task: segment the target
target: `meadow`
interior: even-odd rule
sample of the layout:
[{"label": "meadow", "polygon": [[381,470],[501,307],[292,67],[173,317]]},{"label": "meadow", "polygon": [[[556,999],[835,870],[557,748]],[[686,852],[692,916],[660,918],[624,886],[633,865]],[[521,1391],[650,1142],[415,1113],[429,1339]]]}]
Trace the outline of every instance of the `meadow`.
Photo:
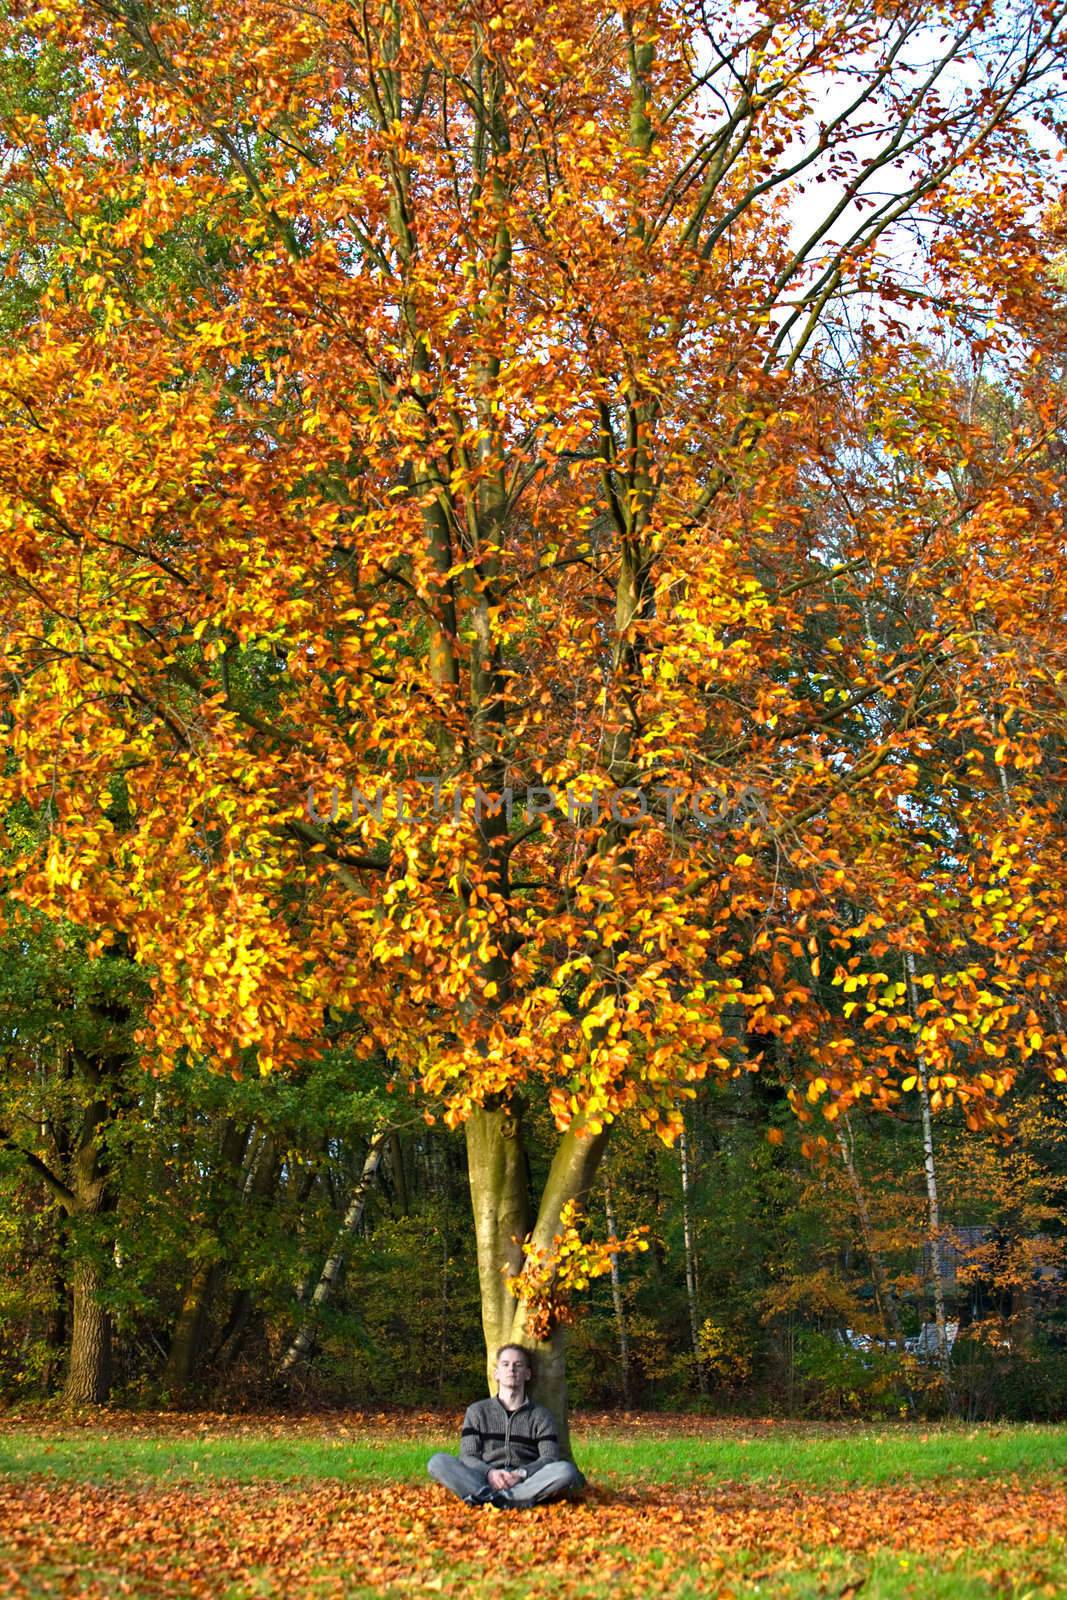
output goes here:
[{"label": "meadow", "polygon": [[576,1417],[574,1452],[591,1482],[583,1502],[520,1513],[468,1509],[425,1480],[425,1459],[455,1439],[456,1418],[438,1413],[243,1416],[117,1413],[79,1418],[25,1410],[0,1418],[0,1588],[21,1600],[132,1596],[150,1600],[241,1600],[253,1596],[330,1600],[421,1592],[499,1600],[527,1596],[694,1596],[1035,1597],[1067,1591],[1067,1427],[830,1424],[645,1415]]}]

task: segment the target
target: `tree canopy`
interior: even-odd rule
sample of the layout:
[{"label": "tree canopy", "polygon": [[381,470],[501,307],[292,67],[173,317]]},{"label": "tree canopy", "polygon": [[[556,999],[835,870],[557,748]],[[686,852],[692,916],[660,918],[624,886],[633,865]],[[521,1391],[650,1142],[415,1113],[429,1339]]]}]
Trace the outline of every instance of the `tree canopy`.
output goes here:
[{"label": "tree canopy", "polygon": [[[581,1201],[619,1117],[674,1140],[700,1080],[765,1065],[784,1079],[802,1118],[894,1103],[917,1086],[979,1127],[1025,1065],[1063,1077],[1064,817],[1054,761],[1064,718],[1062,422],[1065,321],[1047,238],[1067,14],[1059,4],[640,5],[514,4],[58,4],[7,13],[8,313],[0,385],[2,651],[6,895],[86,927],[98,951],[120,938],[152,988],[136,1044],[160,1072],[195,1057],[232,1073],[285,1071],[317,1054],[331,1017],[466,1128],[487,1341],[533,1336],[533,1300],[503,1286],[558,1259],[564,1206]],[[529,1198],[520,1131],[529,1099],[545,1098],[560,1136],[540,1201]]]}]

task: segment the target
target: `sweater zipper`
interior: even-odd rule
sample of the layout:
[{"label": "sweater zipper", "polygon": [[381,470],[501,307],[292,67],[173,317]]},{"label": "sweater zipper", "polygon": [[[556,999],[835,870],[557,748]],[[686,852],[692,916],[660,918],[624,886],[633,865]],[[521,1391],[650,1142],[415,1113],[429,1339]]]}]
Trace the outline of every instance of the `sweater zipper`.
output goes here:
[{"label": "sweater zipper", "polygon": [[513,1414],[500,1402],[505,1414],[506,1421],[505,1432],[505,1461],[504,1466],[506,1470],[512,1468],[510,1439],[511,1429],[513,1420],[525,1406],[526,1402]]}]

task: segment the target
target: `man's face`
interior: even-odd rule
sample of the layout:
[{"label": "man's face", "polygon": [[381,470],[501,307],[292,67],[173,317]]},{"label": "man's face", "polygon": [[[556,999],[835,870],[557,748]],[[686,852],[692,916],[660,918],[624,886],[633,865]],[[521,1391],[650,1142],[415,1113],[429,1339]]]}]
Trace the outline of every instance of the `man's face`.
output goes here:
[{"label": "man's face", "polygon": [[505,1348],[498,1357],[495,1370],[495,1376],[498,1387],[513,1390],[520,1389],[529,1379],[531,1371],[529,1364],[522,1352],[511,1348]]}]

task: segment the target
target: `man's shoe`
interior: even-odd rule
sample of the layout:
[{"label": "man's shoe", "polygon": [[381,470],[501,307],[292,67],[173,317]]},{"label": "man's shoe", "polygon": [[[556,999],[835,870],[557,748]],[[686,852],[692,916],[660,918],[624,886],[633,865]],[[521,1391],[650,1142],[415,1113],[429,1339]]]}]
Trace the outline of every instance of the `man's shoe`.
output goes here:
[{"label": "man's shoe", "polygon": [[465,1504],[474,1507],[482,1507],[492,1502],[494,1492],[487,1487],[462,1497]]},{"label": "man's shoe", "polygon": [[519,1508],[508,1490],[499,1490],[492,1493],[488,1503],[498,1510],[514,1510]]}]

